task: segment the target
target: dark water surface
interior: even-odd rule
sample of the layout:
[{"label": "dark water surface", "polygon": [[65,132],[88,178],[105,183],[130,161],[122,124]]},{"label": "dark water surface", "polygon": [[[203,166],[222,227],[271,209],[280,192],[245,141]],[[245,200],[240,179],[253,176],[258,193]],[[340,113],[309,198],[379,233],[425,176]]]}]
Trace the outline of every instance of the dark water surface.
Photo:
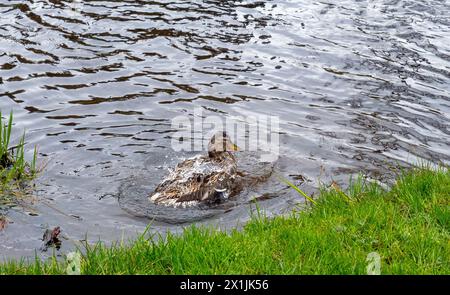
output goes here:
[{"label": "dark water surface", "polygon": [[[172,134],[171,118],[180,115],[194,116],[194,108],[202,108],[204,116],[213,115],[224,117],[255,114],[280,116],[281,155],[277,165],[278,171],[312,194],[320,181],[327,182],[332,178],[345,183],[351,174],[363,171],[368,177],[386,182],[396,165],[405,166],[425,160],[435,163],[450,163],[450,1],[433,1],[374,1],[365,0],[327,1],[296,0],[288,1],[85,1],[75,2],[58,0],[26,1],[0,0],[0,109],[4,114],[13,109],[15,117],[15,142],[26,129],[28,158],[35,144],[39,147],[39,160],[48,164],[37,182],[37,202],[32,208],[9,211],[8,216],[12,222],[0,235],[0,254],[2,258],[33,254],[46,227],[59,225],[69,240],[63,242],[63,249],[76,240],[82,239],[111,241],[132,236],[144,229],[149,220],[131,216],[117,205],[117,193],[129,177],[147,180],[149,191],[168,168],[184,157],[169,148]],[[288,211],[303,199],[271,179],[263,190],[272,195],[260,203],[270,215]],[[248,219],[249,206],[242,206],[207,221],[225,228]],[[163,232],[169,230],[180,231],[183,227],[154,222],[152,230]]]}]

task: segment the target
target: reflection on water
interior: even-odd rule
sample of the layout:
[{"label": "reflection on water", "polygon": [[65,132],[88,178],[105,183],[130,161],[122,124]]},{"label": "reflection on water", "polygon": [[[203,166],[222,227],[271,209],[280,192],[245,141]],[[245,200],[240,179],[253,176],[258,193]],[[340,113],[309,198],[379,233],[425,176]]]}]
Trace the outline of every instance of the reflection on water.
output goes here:
[{"label": "reflection on water", "polygon": [[[205,115],[214,114],[223,117],[256,114],[280,116],[281,157],[277,169],[294,180],[307,179],[301,187],[310,192],[322,181],[332,178],[345,182],[350,174],[363,171],[371,177],[385,181],[396,165],[406,166],[419,160],[429,160],[435,163],[449,163],[450,86],[450,4],[446,1],[431,0],[419,1],[321,1],[206,1],[81,1],[78,8],[69,1],[44,0],[22,1],[0,0],[0,109],[5,113],[13,109],[16,120],[16,131],[26,129],[30,156],[33,145],[38,145],[42,161],[49,162],[38,184],[38,196],[46,201],[35,206],[40,216],[31,216],[15,211],[8,214],[14,222],[0,235],[2,256],[33,255],[46,225],[59,225],[71,239],[82,239],[87,231],[90,238],[110,240],[140,232],[148,221],[134,218],[120,209],[115,198],[121,183],[131,175],[149,179],[149,185],[158,181],[156,170],[163,172],[184,157],[170,150],[170,140],[174,132],[170,119],[181,114],[193,115],[194,107],[202,107]],[[286,190],[279,190],[276,197],[263,202],[265,209],[274,214],[283,212],[302,199]],[[246,219],[247,209],[242,208],[213,219],[224,226]],[[180,230],[162,223],[153,225],[155,230]],[[16,132],[16,141],[22,132]]]}]

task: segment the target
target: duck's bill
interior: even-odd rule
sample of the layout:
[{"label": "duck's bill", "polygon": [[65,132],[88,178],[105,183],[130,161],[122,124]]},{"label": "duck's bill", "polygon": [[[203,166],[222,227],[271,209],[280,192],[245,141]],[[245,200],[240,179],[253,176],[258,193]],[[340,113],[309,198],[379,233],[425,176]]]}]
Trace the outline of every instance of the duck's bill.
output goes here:
[{"label": "duck's bill", "polygon": [[236,144],[232,144],[233,151],[240,151],[240,149]]}]

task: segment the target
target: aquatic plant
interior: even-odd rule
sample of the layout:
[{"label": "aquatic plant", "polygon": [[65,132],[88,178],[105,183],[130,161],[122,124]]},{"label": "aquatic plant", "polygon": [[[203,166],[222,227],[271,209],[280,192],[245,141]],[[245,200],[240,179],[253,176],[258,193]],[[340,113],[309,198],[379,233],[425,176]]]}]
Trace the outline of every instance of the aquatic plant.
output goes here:
[{"label": "aquatic plant", "polygon": [[34,149],[34,153],[31,162],[27,162],[25,159],[24,145],[25,147],[25,134],[22,135],[17,145],[11,147],[10,143],[12,131],[13,119],[13,113],[11,112],[8,121],[4,122],[0,111],[0,206],[8,205],[14,203],[18,196],[23,195],[24,191],[28,185],[28,181],[34,178],[37,172],[36,166],[37,152],[36,146]]}]

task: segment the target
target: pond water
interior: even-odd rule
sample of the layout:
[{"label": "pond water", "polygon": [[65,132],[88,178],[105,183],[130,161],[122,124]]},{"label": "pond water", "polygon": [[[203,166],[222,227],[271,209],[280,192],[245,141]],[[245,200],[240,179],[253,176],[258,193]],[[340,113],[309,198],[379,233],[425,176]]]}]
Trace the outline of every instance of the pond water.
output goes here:
[{"label": "pond water", "polygon": [[[335,180],[345,186],[351,174],[362,172],[370,178],[389,183],[397,167],[406,167],[417,162],[450,163],[450,2],[443,0],[367,0],[323,1],[302,0],[260,1],[180,1],[128,1],[0,0],[0,108],[4,115],[12,110],[15,116],[14,141],[26,130],[27,157],[31,158],[34,145],[39,147],[39,162],[46,165],[37,182],[34,204],[7,212],[11,223],[0,235],[0,255],[2,259],[34,255],[41,244],[42,235],[46,227],[60,226],[65,237],[62,251],[71,249],[78,240],[110,242],[135,236],[146,228],[149,219],[136,217],[121,209],[116,198],[131,177],[142,185],[133,192],[151,190],[167,169],[187,156],[170,148],[175,131],[170,119],[182,115],[197,118],[196,109],[202,109],[202,116],[216,115],[221,118],[255,115],[270,115],[280,118],[280,155],[277,162],[277,173],[286,177],[311,194],[323,183]],[[273,178],[258,190],[262,197],[260,204],[268,215],[285,213],[305,200]],[[201,222],[228,228],[247,221],[251,210],[248,203]],[[154,221],[149,229],[156,232],[181,231],[183,226]]]}]

